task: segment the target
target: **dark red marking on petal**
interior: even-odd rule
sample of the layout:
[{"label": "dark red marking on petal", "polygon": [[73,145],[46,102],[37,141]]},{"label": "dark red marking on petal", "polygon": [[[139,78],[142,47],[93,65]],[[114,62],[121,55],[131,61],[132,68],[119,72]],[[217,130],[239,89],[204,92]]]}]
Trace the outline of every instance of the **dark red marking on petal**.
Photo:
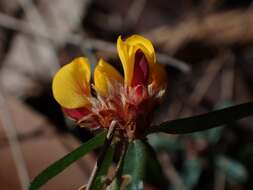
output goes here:
[{"label": "dark red marking on petal", "polygon": [[135,55],[134,69],[132,82],[131,83],[132,86],[143,85],[147,85],[148,81],[148,75],[149,71],[148,64],[147,58],[146,60],[144,53],[140,50],[137,50],[137,51]]},{"label": "dark red marking on petal", "polygon": [[75,120],[78,120],[85,116],[89,114],[90,112],[87,108],[83,107],[84,108],[79,108],[73,109],[63,108],[63,111],[70,117]]}]

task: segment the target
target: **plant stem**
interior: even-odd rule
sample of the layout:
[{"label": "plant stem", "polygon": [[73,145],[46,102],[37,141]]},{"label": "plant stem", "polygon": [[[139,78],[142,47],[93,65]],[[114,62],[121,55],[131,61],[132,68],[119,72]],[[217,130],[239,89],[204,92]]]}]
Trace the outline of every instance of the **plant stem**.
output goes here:
[{"label": "plant stem", "polygon": [[116,167],[114,176],[112,177],[112,181],[116,175],[117,176],[118,173],[121,172],[123,162],[127,151],[128,146],[128,142],[124,141],[123,144],[123,146],[120,158],[118,162],[117,167]]},{"label": "plant stem", "polygon": [[122,172],[122,168],[124,159],[127,151],[128,146],[128,142],[127,141],[123,141],[123,144],[121,154],[115,170],[113,176],[111,178],[107,178],[104,183],[105,187],[109,186],[115,178],[117,176]]},{"label": "plant stem", "polygon": [[101,152],[95,165],[92,172],[86,187],[86,190],[91,190],[93,184],[96,178],[99,168],[100,168],[103,161],[106,153],[112,141],[113,137],[113,135],[116,123],[118,123],[114,120],[112,121],[107,134],[104,145]]}]

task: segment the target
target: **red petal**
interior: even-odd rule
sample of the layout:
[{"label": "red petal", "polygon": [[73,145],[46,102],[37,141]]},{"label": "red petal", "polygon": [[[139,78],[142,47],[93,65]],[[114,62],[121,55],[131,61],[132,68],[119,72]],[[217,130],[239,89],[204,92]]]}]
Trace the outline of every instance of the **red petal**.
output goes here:
[{"label": "red petal", "polygon": [[137,50],[136,54],[135,55],[134,71],[133,76],[132,82],[132,86],[142,85],[146,85],[148,81],[148,64],[147,59],[146,59],[144,54],[141,50]]},{"label": "red petal", "polygon": [[70,117],[75,120],[78,120],[85,116],[89,114],[90,112],[87,108],[83,107],[83,108],[70,109],[64,108],[63,109],[64,112]]}]

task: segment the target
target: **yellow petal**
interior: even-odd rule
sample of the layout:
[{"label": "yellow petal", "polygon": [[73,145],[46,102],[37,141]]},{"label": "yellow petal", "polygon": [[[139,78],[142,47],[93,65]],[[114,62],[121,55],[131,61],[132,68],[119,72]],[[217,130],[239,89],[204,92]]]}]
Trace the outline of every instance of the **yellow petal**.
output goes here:
[{"label": "yellow petal", "polygon": [[154,49],[152,43],[147,39],[139,35],[132,35],[124,41],[123,42],[120,35],[117,42],[117,48],[119,56],[123,66],[124,72],[125,83],[129,86],[130,86],[132,81],[134,70],[135,59],[135,55],[138,50],[141,50],[144,54],[148,62],[150,69],[156,62],[156,61]]},{"label": "yellow petal", "polygon": [[130,61],[129,53],[129,49],[125,43],[125,42],[122,41],[121,36],[119,36],[117,42],[117,50],[123,67],[124,73],[124,80],[127,85],[130,85],[133,73],[134,65],[132,61]]},{"label": "yellow petal", "polygon": [[94,73],[94,78],[95,88],[98,93],[103,96],[106,96],[108,93],[108,82],[110,82],[110,80],[115,80],[119,82],[123,83],[123,78],[119,72],[112,66],[108,63],[102,59],[100,59],[99,62],[96,67]]},{"label": "yellow petal", "polygon": [[90,65],[88,59],[83,57],[82,57],[74,59],[71,63],[65,65],[56,73],[54,77],[52,86],[53,92],[54,97],[56,100],[62,107],[71,109],[86,106],[88,103],[87,96],[91,95],[90,94],[90,88],[89,84],[91,75],[90,69]]},{"label": "yellow petal", "polygon": [[167,74],[165,69],[162,65],[157,63],[158,64],[156,64],[151,68],[151,72],[150,79],[149,79],[153,86],[156,88],[164,87],[165,84],[166,86],[167,80]]},{"label": "yellow petal", "polygon": [[147,39],[139,35],[134,35],[130,36],[130,37],[126,39],[125,43],[129,45],[127,46],[140,47],[136,49],[141,49],[147,58],[147,59],[151,59],[149,60],[151,63],[155,63],[156,61],[154,48],[151,42]]}]

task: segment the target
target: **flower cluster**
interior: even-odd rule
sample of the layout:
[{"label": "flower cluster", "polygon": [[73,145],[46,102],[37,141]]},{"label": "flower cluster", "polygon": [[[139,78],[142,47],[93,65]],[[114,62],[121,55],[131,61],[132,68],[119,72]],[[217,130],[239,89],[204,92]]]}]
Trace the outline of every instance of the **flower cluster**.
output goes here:
[{"label": "flower cluster", "polygon": [[152,112],[159,102],[165,91],[167,82],[166,72],[162,66],[156,62],[155,52],[152,43],[147,39],[138,35],[133,35],[124,41],[119,37],[117,41],[117,50],[123,67],[124,77],[112,66],[102,59],[100,59],[95,69],[93,78],[94,84],[90,85],[91,75],[90,65],[88,59],[83,57],[77,58],[70,63],[62,67],[56,74],[53,80],[53,94],[56,100],[62,107],[65,113],[74,120],[81,126],[88,127],[92,129],[103,128],[108,128],[113,120],[117,122],[118,133],[129,139],[138,138],[149,125],[152,117]]}]

